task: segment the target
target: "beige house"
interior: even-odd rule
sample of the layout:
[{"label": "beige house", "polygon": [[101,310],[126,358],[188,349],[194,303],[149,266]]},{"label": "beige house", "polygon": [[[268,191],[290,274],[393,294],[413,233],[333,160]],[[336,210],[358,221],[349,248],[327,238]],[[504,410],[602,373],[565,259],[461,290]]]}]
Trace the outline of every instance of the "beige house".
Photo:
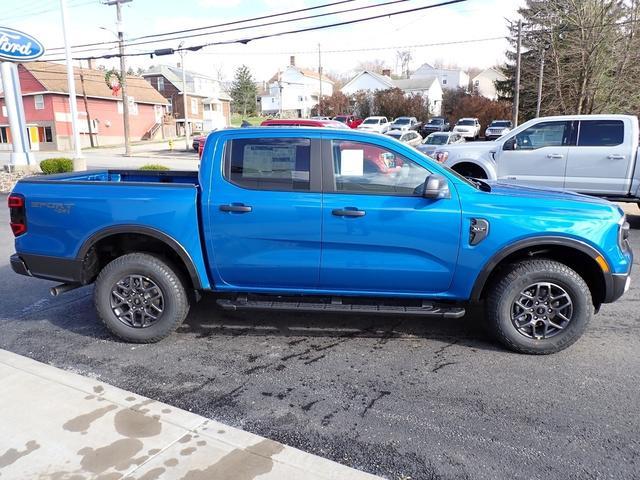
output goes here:
[{"label": "beige house", "polygon": [[473,91],[477,92],[480,95],[493,100],[497,100],[498,96],[495,84],[496,80],[503,81],[507,78],[500,72],[494,68],[487,68],[472,79],[472,85]]}]

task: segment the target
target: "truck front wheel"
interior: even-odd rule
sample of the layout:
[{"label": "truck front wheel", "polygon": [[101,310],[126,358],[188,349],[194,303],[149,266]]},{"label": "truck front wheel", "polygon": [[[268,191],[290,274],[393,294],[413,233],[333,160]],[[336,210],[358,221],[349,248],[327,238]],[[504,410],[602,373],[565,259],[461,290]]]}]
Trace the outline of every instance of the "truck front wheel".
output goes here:
[{"label": "truck front wheel", "polygon": [[125,341],[137,343],[150,343],[159,341],[172,333],[185,319],[189,310],[189,301],[182,281],[175,268],[158,257],[144,253],[130,253],[117,258],[104,267],[95,282],[94,303],[100,318],[109,331]]},{"label": "truck front wheel", "polygon": [[487,299],[487,318],[490,326],[500,342],[508,348],[519,353],[536,354],[548,354],[557,352],[566,348],[575,342],[584,332],[593,314],[594,309],[589,288],[585,282],[574,270],[563,264],[555,261],[542,259],[522,261],[505,268],[492,286]]}]

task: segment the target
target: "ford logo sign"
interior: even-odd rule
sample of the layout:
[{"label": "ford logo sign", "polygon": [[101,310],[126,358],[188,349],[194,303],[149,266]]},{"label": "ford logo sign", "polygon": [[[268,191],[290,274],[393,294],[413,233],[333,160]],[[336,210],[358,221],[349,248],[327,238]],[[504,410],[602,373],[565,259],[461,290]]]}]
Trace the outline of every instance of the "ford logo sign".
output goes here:
[{"label": "ford logo sign", "polygon": [[36,59],[43,55],[45,50],[43,46],[39,41],[27,34],[16,30],[4,27],[0,27],[0,59],[22,62]]}]

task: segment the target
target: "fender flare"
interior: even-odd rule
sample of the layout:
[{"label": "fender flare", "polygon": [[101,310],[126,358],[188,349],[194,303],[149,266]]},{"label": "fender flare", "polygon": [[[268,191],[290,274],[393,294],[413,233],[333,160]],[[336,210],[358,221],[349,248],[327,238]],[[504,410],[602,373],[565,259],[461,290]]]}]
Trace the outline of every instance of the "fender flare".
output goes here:
[{"label": "fender flare", "polygon": [[182,245],[172,237],[161,231],[152,227],[137,225],[130,225],[126,224],[107,227],[91,234],[82,244],[76,256],[77,261],[84,262],[86,256],[90,249],[99,241],[110,236],[125,233],[145,235],[158,240],[165,244],[177,254],[184,264],[195,289],[200,290],[202,286],[198,272],[190,255]]},{"label": "fender flare", "polygon": [[[471,293],[470,299],[475,302],[479,301],[483,290],[489,277],[499,263],[510,255],[516,252],[530,247],[557,246],[562,246],[572,248],[586,254],[596,262],[596,258],[603,255],[597,249],[584,242],[566,237],[558,236],[536,236],[523,239],[507,246],[493,255],[483,266],[474,283]],[[613,289],[613,277],[611,273],[602,272],[605,289],[605,295]]]}]

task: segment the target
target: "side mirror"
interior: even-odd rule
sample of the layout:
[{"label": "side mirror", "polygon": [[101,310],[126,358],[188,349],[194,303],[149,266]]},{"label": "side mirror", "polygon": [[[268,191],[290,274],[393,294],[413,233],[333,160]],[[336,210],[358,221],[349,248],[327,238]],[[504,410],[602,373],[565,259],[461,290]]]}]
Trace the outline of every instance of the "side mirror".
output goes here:
[{"label": "side mirror", "polygon": [[435,199],[446,199],[451,198],[451,195],[447,179],[441,175],[435,174],[430,174],[426,179],[424,183],[422,195],[424,198]]},{"label": "side mirror", "polygon": [[509,139],[503,144],[503,150],[508,151],[516,150],[516,141],[515,137],[513,137]]}]

